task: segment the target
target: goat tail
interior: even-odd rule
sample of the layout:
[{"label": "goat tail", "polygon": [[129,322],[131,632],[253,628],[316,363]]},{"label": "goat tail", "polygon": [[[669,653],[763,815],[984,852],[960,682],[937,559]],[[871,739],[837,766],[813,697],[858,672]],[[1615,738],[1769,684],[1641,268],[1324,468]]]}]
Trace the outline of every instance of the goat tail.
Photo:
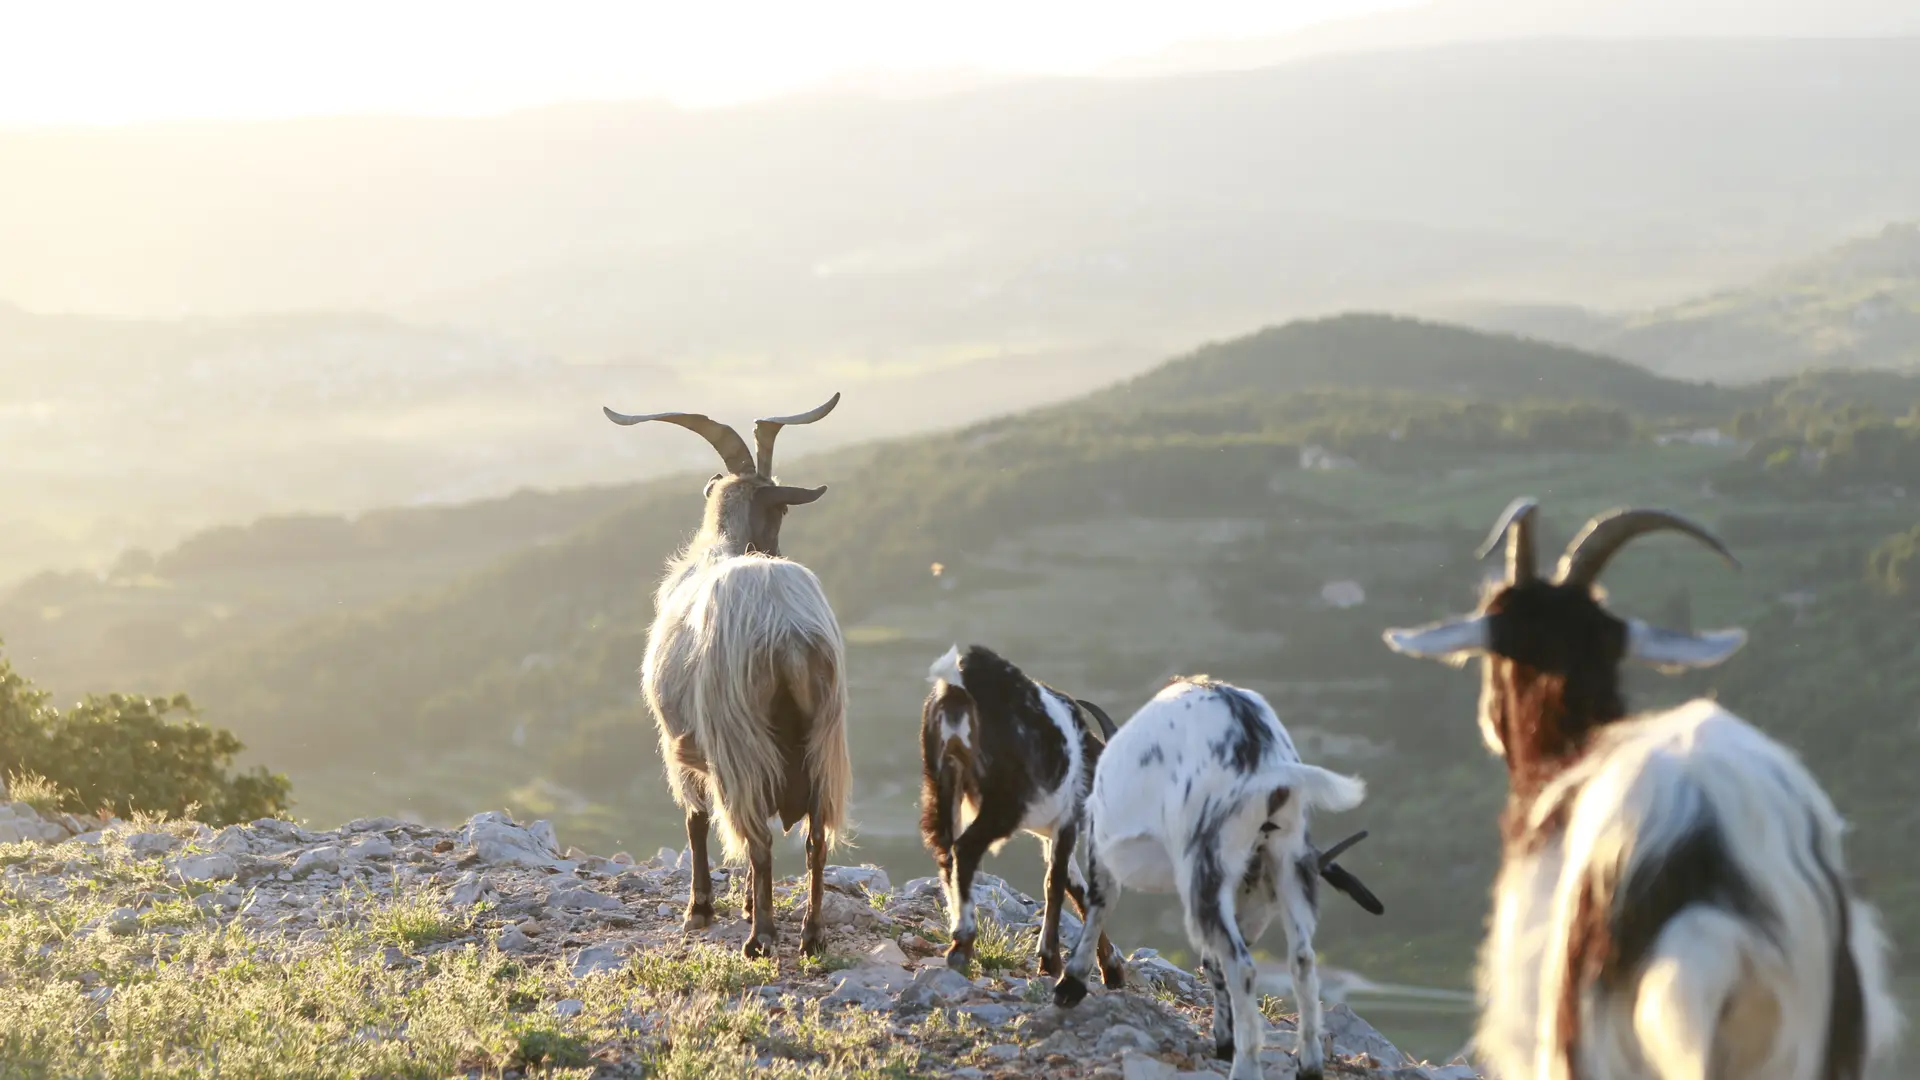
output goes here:
[{"label": "goat tail", "polygon": [[1323,768],[1299,762],[1291,762],[1264,768],[1259,776],[1261,786],[1271,789],[1284,787],[1295,793],[1308,807],[1342,813],[1358,806],[1365,800],[1366,784],[1362,779],[1339,774]]},{"label": "goat tail", "polygon": [[960,667],[961,651],[956,643],[949,650],[934,661],[929,670],[929,682],[943,682],[965,691],[965,684]]}]

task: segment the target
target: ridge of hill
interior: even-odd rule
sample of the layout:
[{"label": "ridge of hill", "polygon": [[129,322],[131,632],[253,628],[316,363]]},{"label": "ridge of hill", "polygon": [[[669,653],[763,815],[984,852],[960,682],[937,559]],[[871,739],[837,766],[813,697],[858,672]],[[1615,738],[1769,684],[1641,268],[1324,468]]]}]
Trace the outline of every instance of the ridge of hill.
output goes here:
[{"label": "ridge of hill", "polygon": [[[192,821],[47,821],[22,802],[0,806],[1,983],[12,1001],[0,1014],[0,1071],[36,1076],[205,1075],[213,1052],[219,1072],[261,1077],[563,1077],[724,1076],[777,1067],[782,1076],[868,1080],[906,1077],[1209,1080],[1226,1073],[1204,1034],[1211,1002],[1201,979],[1142,947],[1128,959],[1128,990],[1100,989],[1072,1010],[1058,1009],[1034,959],[1040,905],[989,874],[975,879],[983,928],[972,973],[950,969],[941,953],[946,919],[936,878],[893,884],[880,868],[829,866],[822,908],[826,951],[819,959],[798,955],[800,879],[775,883],[782,946],[776,958],[742,959],[741,875],[720,868],[713,883],[720,919],[706,932],[681,931],[691,856],[665,849],[647,861],[560,849],[552,824],[481,811],[453,830],[380,817],[317,832],[274,818],[215,830]],[[1326,1009],[1331,1075],[1388,1080],[1473,1080],[1473,1068],[1418,1065],[1342,1004]],[[1291,1076],[1290,1019],[1266,996],[1267,1067]]]},{"label": "ridge of hill", "polygon": [[1871,368],[1913,370],[1920,367],[1920,222],[1895,222],[1870,235],[1859,236],[1809,258],[1796,260],[1742,286],[1633,314],[1607,314],[1570,305],[1482,305],[1445,309],[1469,324],[1600,350],[1675,376],[1738,381],[1791,375],[1812,368]]}]

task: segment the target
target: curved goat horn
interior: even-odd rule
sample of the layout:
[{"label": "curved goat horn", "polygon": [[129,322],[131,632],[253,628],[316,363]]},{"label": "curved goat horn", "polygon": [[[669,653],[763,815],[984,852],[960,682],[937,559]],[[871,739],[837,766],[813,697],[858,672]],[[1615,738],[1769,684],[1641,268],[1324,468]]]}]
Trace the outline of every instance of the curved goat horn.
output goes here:
[{"label": "curved goat horn", "polygon": [[1534,498],[1524,496],[1515,499],[1509,504],[1476,554],[1476,558],[1484,558],[1505,536],[1507,544],[1508,583],[1516,585],[1537,577],[1537,561],[1535,551],[1534,524],[1538,503]]},{"label": "curved goat horn", "polygon": [[719,454],[730,471],[735,474],[751,474],[754,470],[754,462],[744,441],[731,427],[701,414],[674,412],[639,415],[621,414],[603,406],[603,411],[615,424],[632,425],[652,421],[660,421],[675,424],[693,431],[703,436]]},{"label": "curved goat horn", "polygon": [[758,455],[757,466],[760,475],[769,478],[773,476],[773,451],[775,439],[781,429],[787,425],[810,424],[823,418],[834,409],[840,399],[841,394],[837,392],[823,404],[807,412],[785,416],[759,419],[755,421],[755,432]]},{"label": "curved goat horn", "polygon": [[1368,836],[1367,830],[1362,830],[1333,845],[1324,852],[1315,852],[1319,874],[1336,889],[1346,894],[1365,910],[1374,915],[1384,915],[1384,906],[1375,894],[1355,875],[1335,862],[1336,858]]},{"label": "curved goat horn", "polygon": [[1736,570],[1741,565],[1721,541],[1701,526],[1669,512],[1649,509],[1620,509],[1595,517],[1569,544],[1559,564],[1556,583],[1590,587],[1613,556],[1629,541],[1638,536],[1657,531],[1676,531],[1692,537],[1718,554]]}]

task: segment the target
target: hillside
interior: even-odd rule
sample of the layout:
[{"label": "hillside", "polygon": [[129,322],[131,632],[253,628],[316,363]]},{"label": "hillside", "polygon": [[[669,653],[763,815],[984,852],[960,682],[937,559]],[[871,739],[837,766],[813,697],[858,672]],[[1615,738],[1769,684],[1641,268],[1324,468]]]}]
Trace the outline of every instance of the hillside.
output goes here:
[{"label": "hillside", "polygon": [[[1351,316],[1291,325],[1203,348],[1122,385],[1074,402],[945,432],[806,456],[795,440],[782,472],[830,493],[789,520],[785,546],[819,571],[849,632],[860,851],[901,880],[928,872],[912,823],[918,773],[916,727],[927,664],[952,641],[980,640],[1123,718],[1174,672],[1205,670],[1269,694],[1310,759],[1366,776],[1375,796],[1326,828],[1369,827],[1374,836],[1352,861],[1388,903],[1388,919],[1328,911],[1327,960],[1380,980],[1463,987],[1494,861],[1501,777],[1471,724],[1475,680],[1440,668],[1394,661],[1378,634],[1471,603],[1481,570],[1468,555],[1499,508],[1521,491],[1544,499],[1547,529],[1563,541],[1591,513],[1626,502],[1668,506],[1721,528],[1747,568],[1735,576],[1680,544],[1647,543],[1608,574],[1616,604],[1647,617],[1750,626],[1754,642],[1723,669],[1678,680],[1635,674],[1636,700],[1649,705],[1711,691],[1800,749],[1856,823],[1849,850],[1902,939],[1920,929],[1920,880],[1900,846],[1913,811],[1896,763],[1920,750],[1920,732],[1905,720],[1920,696],[1912,607],[1884,587],[1912,570],[1892,548],[1877,586],[1867,578],[1869,550],[1920,519],[1887,474],[1920,491],[1920,456],[1883,455],[1869,439],[1920,399],[1920,379],[1818,376],[1734,389],[1679,382],[1600,356],[1399,318]],[[584,844],[645,850],[680,840],[636,686],[652,587],[663,559],[696,522],[700,473],[641,485],[592,523],[457,578],[212,653],[168,675],[153,689],[189,688],[214,722],[236,729],[260,758],[292,775],[298,812],[322,823],[377,812],[455,823],[486,803],[550,817]],[[1461,1016],[1385,1004],[1369,1014],[1397,1042],[1426,1054],[1449,1054],[1463,1036]],[[1178,956],[1178,911],[1145,898],[1120,909],[1121,935]],[[1831,475],[1772,465],[1774,442],[1814,430],[1836,434],[1797,462],[1833,461]],[[1024,888],[1038,885],[1039,858],[1022,840],[991,867]],[[1737,439],[1664,440],[1714,424],[1748,431]]]},{"label": "hillside", "polygon": [[[724,914],[712,930],[684,935],[679,926],[689,870],[669,849],[644,862],[560,848],[551,824],[483,811],[454,831],[370,818],[315,832],[275,818],[215,830],[190,821],[48,821],[21,802],[0,807],[0,990],[0,1074],[29,1076],[334,1078],[717,1077],[771,1069],[784,1078],[903,1080],[908,1077],[1205,1080],[1226,1074],[1206,1032],[1211,998],[1196,976],[1141,948],[1130,957],[1128,991],[1099,990],[1070,1011],[1052,1006],[1049,981],[1031,963],[1038,904],[987,874],[975,884],[985,923],[971,972],[950,970],[936,942],[946,922],[933,878],[893,884],[876,867],[830,867],[823,911],[827,952],[817,960],[798,955],[800,884],[790,877],[776,886],[784,948],[778,958],[743,960],[739,886],[722,870],[714,884]],[[1330,1076],[1391,1080],[1473,1080],[1470,1066],[1418,1066],[1342,1004],[1327,1009]],[[1265,996],[1269,1075],[1291,1075],[1291,1018]]]},{"label": "hillside", "polygon": [[1795,373],[1812,368],[1880,368],[1910,370],[1920,367],[1920,223],[1890,223],[1875,235],[1858,237],[1816,256],[1788,264],[1746,285],[1678,304],[1629,315],[1612,315],[1566,306],[1497,305],[1453,309],[1456,316],[1471,324],[1602,351],[1681,378],[1745,381]]},{"label": "hillside", "polygon": [[[577,488],[704,466],[702,450],[656,432],[616,432],[600,418],[600,405],[642,400],[719,402],[746,415],[791,411],[795,398],[814,399],[826,377],[853,400],[815,442],[839,445],[959,422],[1077,393],[1143,367],[1149,356],[1129,347],[994,349],[891,366],[826,363],[672,368],[627,357],[606,363],[579,363],[504,339],[361,313],[305,314],[239,318],[115,319],[33,313],[0,302],[0,485],[17,507],[0,540],[0,588],[39,570],[102,571],[126,548],[165,549],[203,528],[273,514],[351,515],[391,506],[439,506],[502,497],[524,487]],[[918,405],[938,391],[944,415],[926,416]]]}]

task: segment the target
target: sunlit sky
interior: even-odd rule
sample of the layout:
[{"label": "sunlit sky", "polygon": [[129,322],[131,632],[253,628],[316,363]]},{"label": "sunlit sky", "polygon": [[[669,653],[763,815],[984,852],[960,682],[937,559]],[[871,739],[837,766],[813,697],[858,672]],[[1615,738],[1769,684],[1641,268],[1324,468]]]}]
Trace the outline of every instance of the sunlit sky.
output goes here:
[{"label": "sunlit sky", "polygon": [[610,2],[606,0],[527,0],[512,4],[467,0],[119,0],[0,0],[0,126],[32,126],[384,112],[479,114],[560,101],[660,97],[688,106],[723,105],[798,89],[853,71],[929,72],[959,68],[1068,75],[1187,40],[1270,34],[1341,16],[1415,5],[1420,0],[1178,0],[1168,3],[1031,0],[704,0]]}]

